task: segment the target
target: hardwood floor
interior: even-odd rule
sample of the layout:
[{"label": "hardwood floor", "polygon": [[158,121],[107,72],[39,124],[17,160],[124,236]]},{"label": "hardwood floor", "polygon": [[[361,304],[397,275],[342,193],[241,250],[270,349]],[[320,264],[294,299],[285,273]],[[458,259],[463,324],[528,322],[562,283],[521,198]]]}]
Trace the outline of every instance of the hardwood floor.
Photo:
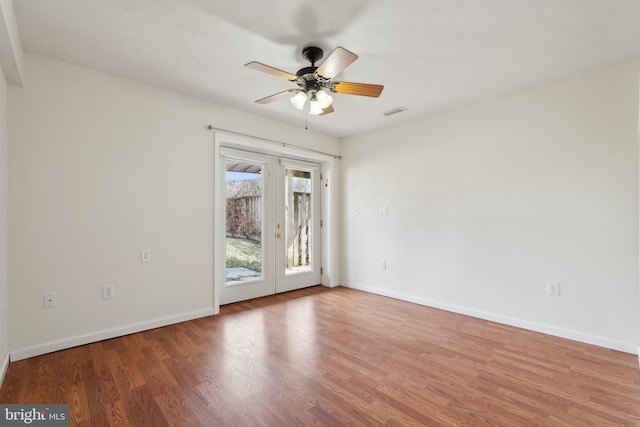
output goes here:
[{"label": "hardwood floor", "polygon": [[222,314],[10,363],[0,394],[0,403],[70,403],[72,426],[244,426],[371,425],[399,426],[420,425],[447,426],[640,426],[640,376],[636,356],[506,326],[349,289],[316,287],[222,307]]}]

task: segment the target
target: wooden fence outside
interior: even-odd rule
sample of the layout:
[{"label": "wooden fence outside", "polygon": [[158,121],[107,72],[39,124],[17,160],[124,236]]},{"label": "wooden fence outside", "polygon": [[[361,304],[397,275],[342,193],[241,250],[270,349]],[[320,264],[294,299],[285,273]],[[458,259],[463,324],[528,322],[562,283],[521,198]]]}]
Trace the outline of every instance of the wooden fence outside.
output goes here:
[{"label": "wooden fence outside", "polygon": [[311,259],[310,225],[311,219],[311,199],[309,193],[293,192],[291,196],[292,202],[289,206],[293,208],[292,212],[288,212],[288,229],[286,233],[287,243],[287,268],[291,268],[305,266],[309,266]]},{"label": "wooden fence outside", "polygon": [[241,196],[233,198],[227,198],[226,209],[226,233],[227,237],[231,237],[247,239],[258,242],[262,241],[261,223],[262,219],[261,210],[261,196]]}]

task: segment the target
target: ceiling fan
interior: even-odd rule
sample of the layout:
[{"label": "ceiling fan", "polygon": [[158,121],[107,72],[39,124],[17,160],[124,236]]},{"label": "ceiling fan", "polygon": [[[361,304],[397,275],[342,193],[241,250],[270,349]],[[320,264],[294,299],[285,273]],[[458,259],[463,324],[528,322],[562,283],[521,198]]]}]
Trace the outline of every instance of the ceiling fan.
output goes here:
[{"label": "ceiling fan", "polygon": [[305,67],[297,71],[295,75],[255,61],[245,64],[246,67],[297,83],[298,88],[294,88],[254,101],[260,104],[267,104],[282,98],[291,96],[291,102],[295,108],[302,110],[309,99],[309,115],[324,115],[334,111],[332,104],[333,99],[328,92],[372,97],[379,97],[384,87],[379,85],[339,81],[332,80],[359,57],[357,55],[341,47],[337,47],[333,51],[319,67],[314,66],[323,56],[323,50],[318,47],[310,46],[303,49],[302,54],[303,58],[310,62],[311,66]]}]

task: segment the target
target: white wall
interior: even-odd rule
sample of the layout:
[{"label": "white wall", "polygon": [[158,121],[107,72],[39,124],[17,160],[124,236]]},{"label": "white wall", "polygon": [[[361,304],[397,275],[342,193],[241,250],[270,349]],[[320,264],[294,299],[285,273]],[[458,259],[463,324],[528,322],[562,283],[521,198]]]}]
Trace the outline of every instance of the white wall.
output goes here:
[{"label": "white wall", "polygon": [[[638,241],[638,60],[634,60],[531,88],[343,140],[342,181],[342,279],[346,285],[636,353],[639,334]],[[561,282],[560,297],[546,296],[546,281]],[[388,205],[389,216],[380,216],[377,209]],[[379,270],[379,260],[387,260],[387,271]],[[355,207],[359,207],[359,216],[352,214]]]},{"label": "white wall", "polygon": [[7,232],[8,222],[7,199],[7,177],[8,173],[7,152],[7,86],[1,69],[0,72],[0,385],[8,362],[8,291],[8,273]]},{"label": "white wall", "polygon": [[[137,329],[209,314],[213,309],[213,157],[213,133],[205,129],[208,125],[335,153],[339,152],[338,140],[234,110],[27,53],[25,57],[25,88],[9,87],[9,252],[10,346],[12,360]],[[101,285],[115,283],[115,300],[101,300]],[[57,292],[57,308],[43,309],[44,292]],[[140,263],[140,249],[150,248],[152,263]]]}]

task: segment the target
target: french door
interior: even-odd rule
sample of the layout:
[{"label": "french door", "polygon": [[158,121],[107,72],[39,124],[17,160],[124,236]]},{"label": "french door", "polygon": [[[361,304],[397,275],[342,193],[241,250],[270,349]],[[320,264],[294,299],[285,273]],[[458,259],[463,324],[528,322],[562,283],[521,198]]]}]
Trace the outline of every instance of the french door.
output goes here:
[{"label": "french door", "polygon": [[225,248],[216,252],[223,257],[226,270],[224,285],[220,291],[220,303],[225,304],[320,284],[320,190],[319,165],[311,162],[222,147],[219,151],[223,166],[226,205],[225,222]]}]

